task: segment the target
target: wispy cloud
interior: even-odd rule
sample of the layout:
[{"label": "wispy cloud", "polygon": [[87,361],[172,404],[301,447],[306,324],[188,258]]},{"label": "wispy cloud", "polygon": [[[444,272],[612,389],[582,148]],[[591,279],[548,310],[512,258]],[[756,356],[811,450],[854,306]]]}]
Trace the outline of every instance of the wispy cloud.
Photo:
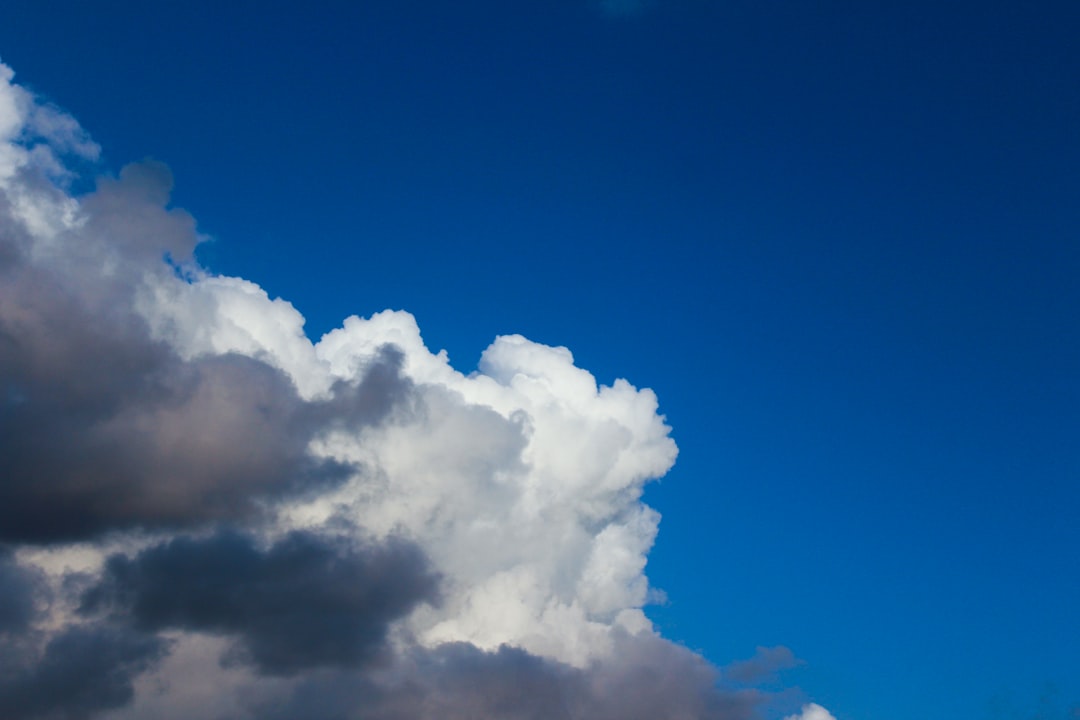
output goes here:
[{"label": "wispy cloud", "polygon": [[731,682],[750,685],[776,681],[778,672],[796,667],[802,663],[789,648],[782,646],[775,647],[758,647],[751,658],[731,663],[723,668],[723,676]]}]

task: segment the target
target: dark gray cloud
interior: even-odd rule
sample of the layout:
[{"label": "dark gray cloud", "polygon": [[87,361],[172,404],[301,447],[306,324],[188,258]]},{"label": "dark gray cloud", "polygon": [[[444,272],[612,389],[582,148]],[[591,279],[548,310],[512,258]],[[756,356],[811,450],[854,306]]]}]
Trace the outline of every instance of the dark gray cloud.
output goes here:
[{"label": "dark gray cloud", "polygon": [[[146,280],[171,275],[170,263],[186,263],[200,239],[190,215],[167,207],[172,178],[162,164],[144,163],[130,167],[80,200],[80,223],[57,223],[65,195],[29,170],[18,181],[42,206],[30,208],[14,194],[0,192],[0,544],[55,543],[96,538],[111,531],[170,530],[253,520],[279,500],[323,491],[351,469],[310,456],[309,443],[320,431],[368,426],[408,403],[413,389],[401,373],[402,355],[388,347],[356,382],[337,382],[325,399],[303,400],[288,375],[258,359],[232,354],[186,359],[155,337],[137,308]],[[161,629],[216,632],[236,640],[231,658],[269,674],[288,674],[312,667],[361,665],[382,652],[389,624],[435,594],[436,582],[419,550],[400,541],[373,546],[336,544],[309,534],[294,534],[262,551],[248,535],[224,532],[202,540],[178,538],[131,558],[113,557],[85,598],[102,612],[56,626],[43,618],[50,592],[43,572],[17,564],[8,550],[0,552],[0,712],[4,718],[88,718],[131,702],[134,678],[168,653]]]},{"label": "dark gray cloud", "polygon": [[47,598],[48,590],[43,573],[39,570],[18,564],[7,550],[0,548],[0,643],[5,642],[5,638],[20,634],[26,631],[41,609],[42,602]]},{"label": "dark gray cloud", "polygon": [[233,637],[237,641],[231,659],[250,663],[263,674],[287,675],[315,667],[361,665],[375,659],[384,648],[388,626],[422,602],[436,600],[437,582],[420,550],[403,541],[364,545],[296,531],[262,551],[252,537],[234,532],[221,532],[207,538],[178,538],[146,550],[133,558],[115,554],[107,560],[102,581],[84,594],[82,611],[88,614],[103,610],[147,633],[170,629],[207,632]]},{"label": "dark gray cloud", "polygon": [[332,423],[357,425],[377,421],[410,392],[408,382],[400,375],[400,356],[388,351],[360,383],[338,383],[330,400],[305,403],[287,375],[255,358],[227,355],[185,360],[153,337],[135,309],[140,272],[163,272],[162,253],[183,260],[199,240],[188,215],[165,209],[170,181],[164,167],[152,164],[128,168],[118,180],[107,180],[82,204],[88,218],[60,254],[28,250],[20,235],[22,226],[0,207],[0,542],[49,542],[82,539],[115,529],[172,528],[250,516],[268,501],[320,487],[344,476],[344,467],[313,459],[306,449],[314,435]]},{"label": "dark gray cloud", "polygon": [[20,564],[6,551],[0,550],[0,716],[7,720],[75,720],[93,717],[98,711],[127,705],[133,697],[133,679],[163,656],[168,644],[161,638],[110,622],[73,623],[53,632],[45,628],[47,606],[52,594],[44,574],[37,568]]},{"label": "dark gray cloud", "polygon": [[653,636],[622,637],[613,656],[582,670],[506,646],[489,653],[465,643],[446,644],[432,650],[416,649],[399,657],[394,668],[365,674],[339,673],[307,677],[284,703],[279,699],[255,709],[254,716],[270,720],[415,720],[422,717],[448,720],[654,720],[658,718],[692,718],[696,720],[751,720],[759,717],[760,698],[754,691],[725,691],[717,687],[715,669],[686,649]]},{"label": "dark gray cloud", "polygon": [[79,720],[92,717],[102,710],[124,706],[130,702],[134,693],[132,680],[163,656],[168,644],[162,639],[113,624],[96,623],[68,627],[50,640],[40,654],[33,653],[25,643],[0,643],[0,704],[5,720]]},{"label": "dark gray cloud", "polygon": [[268,720],[353,720],[359,718],[374,720],[399,720],[436,717],[448,720],[498,718],[508,720],[560,720],[568,716],[564,696],[578,697],[586,690],[583,677],[572,668],[536,657],[522,650],[504,647],[494,652],[485,652],[467,643],[453,643],[430,650],[417,648],[397,658],[394,667],[383,674],[333,673],[305,678],[284,703],[279,699],[255,708],[253,715]]}]

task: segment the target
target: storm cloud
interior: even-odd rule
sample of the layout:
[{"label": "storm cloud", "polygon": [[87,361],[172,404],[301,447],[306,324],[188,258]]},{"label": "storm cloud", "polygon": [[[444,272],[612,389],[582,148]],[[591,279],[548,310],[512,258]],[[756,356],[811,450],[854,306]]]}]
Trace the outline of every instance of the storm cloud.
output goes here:
[{"label": "storm cloud", "polygon": [[30,638],[15,639],[6,638],[0,646],[0,705],[6,718],[17,720],[37,718],[89,718],[99,711],[128,704],[134,696],[133,679],[166,654],[167,642],[160,637],[144,634],[121,626],[104,623],[71,625],[51,637],[42,651],[36,652]]},{"label": "storm cloud", "polygon": [[47,593],[47,584],[43,573],[35,568],[24,566],[15,561],[10,551],[0,547],[0,637],[14,635],[24,632],[39,613],[43,601]]},{"label": "storm cloud", "polygon": [[160,638],[107,622],[61,622],[59,627],[45,627],[54,605],[62,604],[63,587],[53,587],[46,572],[30,563],[21,562],[10,547],[0,546],[0,714],[12,720],[39,718],[90,718],[98,711],[125,705],[134,697],[133,679],[164,655],[167,643]]},{"label": "storm cloud", "polygon": [[119,622],[126,619],[140,631],[184,630],[214,633],[237,638],[233,659],[252,663],[261,673],[284,675],[322,666],[356,666],[372,660],[384,648],[389,624],[411,611],[419,602],[436,600],[437,580],[416,547],[399,541],[366,546],[300,532],[291,533],[262,551],[252,537],[234,532],[221,532],[206,538],[178,538],[143,551],[133,558],[115,554],[106,561],[102,581],[83,595],[82,612],[106,611]]}]

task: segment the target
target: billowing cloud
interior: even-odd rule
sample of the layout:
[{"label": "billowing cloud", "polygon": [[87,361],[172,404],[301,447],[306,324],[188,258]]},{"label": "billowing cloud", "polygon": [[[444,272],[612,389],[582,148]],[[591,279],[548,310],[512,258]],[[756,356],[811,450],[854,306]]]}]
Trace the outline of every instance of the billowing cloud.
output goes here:
[{"label": "billowing cloud", "polygon": [[518,336],[499,337],[483,355],[478,373],[466,376],[452,369],[444,355],[428,352],[410,315],[386,312],[367,320],[353,318],[321,340],[315,350],[328,360],[332,372],[348,373],[366,365],[369,349],[391,340],[405,351],[404,373],[418,386],[416,411],[357,433],[329,433],[316,444],[316,451],[339,462],[379,469],[376,476],[359,476],[309,505],[295,505],[294,523],[321,522],[341,512],[376,534],[398,533],[419,543],[445,577],[445,602],[437,608],[422,608],[409,623],[426,643],[466,641],[492,651],[505,642],[580,666],[609,650],[612,630],[643,631],[650,627],[640,608],[650,599],[644,568],[660,516],[639,501],[645,483],[670,468],[676,452],[651,391],[636,389],[624,381],[600,388],[591,374],[574,366],[569,350],[538,345]]},{"label": "billowing cloud", "polygon": [[462,373],[426,347],[412,315],[396,310],[350,319],[313,343],[296,308],[247,280],[213,275],[193,259],[201,236],[191,215],[168,206],[172,177],[158,162],[133,164],[84,195],[71,194],[69,160],[92,161],[98,149],[73,120],[12,83],[12,71],[0,65],[0,542],[0,703],[17,718],[256,718],[683,718],[748,720],[761,714],[764,694],[748,685],[795,661],[787,649],[761,650],[756,658],[721,672],[696,654],[657,636],[642,609],[655,597],[644,570],[661,518],[641,500],[645,484],[669,471],[678,453],[653,393],[619,379],[607,387],[576,365],[570,351],[512,335],[496,338],[473,373]]},{"label": "billowing cloud", "polygon": [[92,717],[99,711],[122,706],[130,702],[134,696],[133,679],[166,655],[168,641],[158,636],[142,633],[115,623],[95,621],[64,624],[50,633],[40,622],[47,617],[52,594],[44,573],[37,568],[17,562],[7,551],[0,551],[0,705],[4,717],[13,720],[29,720],[35,718],[75,718]]},{"label": "billowing cloud", "polygon": [[23,633],[38,614],[48,588],[43,573],[35,568],[24,566],[14,561],[9,551],[0,548],[0,638]]},{"label": "billowing cloud", "polygon": [[784,720],[836,720],[834,716],[823,707],[813,703],[804,706],[800,713],[788,716]]},{"label": "billowing cloud", "polygon": [[323,676],[298,685],[286,701],[262,708],[258,716],[286,720],[302,718],[404,720],[433,717],[461,720],[476,718],[497,718],[509,720],[593,719],[602,720],[653,720],[657,718],[692,718],[700,720],[751,720],[759,700],[753,692],[723,693],[716,691],[714,669],[690,651],[660,639],[622,636],[616,641],[618,652],[585,668],[577,668],[505,646],[493,651],[483,651],[468,643],[449,643],[430,650],[416,649],[400,658],[396,666],[358,678],[348,675]]},{"label": "billowing cloud", "polygon": [[169,629],[208,632],[237,638],[232,658],[252,663],[261,673],[287,675],[315,667],[359,665],[372,660],[383,649],[390,623],[411,611],[420,602],[436,599],[436,579],[428,570],[425,559],[413,545],[396,542],[373,546],[300,532],[291,533],[262,551],[252,537],[234,532],[221,532],[206,538],[179,537],[140,552],[135,558],[115,554],[106,561],[102,581],[84,594],[81,611],[88,614],[104,610],[118,622],[129,621],[135,628],[151,633]]},{"label": "billowing cloud", "polygon": [[260,359],[232,353],[186,358],[151,334],[150,324],[137,310],[138,295],[159,284],[184,284],[162,257],[188,259],[198,239],[189,215],[166,209],[171,181],[166,169],[153,163],[127,167],[118,180],[103,180],[69,218],[70,200],[46,189],[34,194],[15,183],[33,203],[49,232],[40,232],[22,220],[12,204],[0,206],[0,375],[4,380],[4,405],[0,427],[0,541],[73,540],[120,528],[176,526],[250,515],[263,502],[342,477],[342,467],[309,454],[308,445],[330,416],[346,425],[377,420],[408,388],[394,370],[397,356],[387,352],[371,361],[377,368],[353,382],[339,382],[321,402],[305,402],[285,373]]},{"label": "billowing cloud", "polygon": [[41,654],[36,654],[15,643],[7,643],[0,648],[0,703],[5,717],[14,720],[38,718],[89,718],[99,711],[126,705],[134,697],[133,678],[145,670],[164,655],[168,644],[161,638],[142,634],[123,627],[104,624],[72,625],[52,636]]}]

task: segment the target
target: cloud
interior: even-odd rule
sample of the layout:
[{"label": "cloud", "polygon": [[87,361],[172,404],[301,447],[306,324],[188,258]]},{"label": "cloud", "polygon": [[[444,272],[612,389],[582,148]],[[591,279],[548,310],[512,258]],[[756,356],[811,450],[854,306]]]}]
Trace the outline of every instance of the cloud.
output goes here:
[{"label": "cloud", "polygon": [[317,521],[344,507],[349,517],[377,534],[394,531],[419,543],[446,578],[444,601],[438,608],[424,608],[409,620],[414,632],[428,644],[464,641],[491,651],[506,643],[580,666],[610,650],[613,630],[647,631],[650,626],[641,609],[650,597],[644,570],[660,516],[640,501],[645,483],[670,469],[677,452],[651,390],[638,390],[622,379],[606,387],[575,365],[568,349],[542,346],[519,336],[501,336],[483,353],[478,373],[464,375],[451,368],[445,355],[431,353],[424,345],[411,315],[387,312],[365,320],[353,318],[321,340],[315,350],[339,373],[363,366],[369,349],[392,339],[405,352],[403,371],[417,386],[417,411],[355,434],[335,433],[325,437],[316,450],[338,461],[378,468],[377,482],[358,477],[296,514]]},{"label": "cloud", "polygon": [[100,149],[74,119],[54,106],[41,102],[25,89],[12,83],[14,72],[8,67],[0,64],[0,83],[3,87],[0,97],[0,184],[7,185],[13,176],[23,168],[35,167],[56,180],[65,180],[69,174],[60,158],[65,155],[87,160],[97,159]]},{"label": "cloud", "polygon": [[0,644],[0,707],[4,708],[5,717],[14,720],[37,718],[91,718],[97,711],[123,706],[133,698],[132,679],[165,654],[166,644],[162,639],[107,624],[72,625],[53,636],[39,656],[14,643]]},{"label": "cloud", "polygon": [[785,720],[836,720],[836,718],[823,707],[813,703],[804,705],[800,713],[791,715],[785,718]]},{"label": "cloud", "polygon": [[234,532],[221,532],[206,538],[179,537],[143,551],[133,558],[115,554],[107,560],[101,581],[83,595],[82,612],[106,610],[118,623],[127,620],[141,631],[152,633],[168,629],[215,633],[237,638],[235,658],[252,663],[261,673],[287,675],[314,667],[359,665],[371,660],[383,649],[390,623],[408,613],[417,603],[436,599],[436,579],[415,547],[399,541],[370,546],[303,533],[291,533],[262,551],[252,537]]},{"label": "cloud", "polygon": [[777,672],[798,666],[802,663],[789,648],[782,646],[757,648],[752,658],[731,663],[723,668],[723,676],[729,681],[745,685],[750,685],[776,681]]},{"label": "cloud", "polygon": [[642,639],[625,636],[618,639],[619,652],[582,669],[533,655],[522,650],[505,646],[487,652],[467,643],[446,644],[430,650],[416,649],[400,658],[394,667],[359,678],[347,674],[317,677],[297,686],[289,697],[256,709],[256,716],[278,720],[370,718],[374,720],[402,720],[431,717],[461,720],[492,717],[508,720],[594,719],[599,720],[652,720],[659,717],[692,718],[699,720],[750,720],[759,701],[753,692],[729,693],[716,689],[714,670],[697,655],[659,638]]},{"label": "cloud", "polygon": [[134,679],[166,655],[168,640],[107,621],[67,622],[62,613],[52,612],[61,605],[58,588],[52,587],[45,573],[38,568],[18,561],[9,550],[0,548],[0,707],[6,720],[28,720],[42,718],[90,718],[99,711],[124,706],[134,698]]},{"label": "cloud", "polygon": [[23,633],[39,613],[41,605],[47,594],[47,585],[43,573],[35,568],[22,565],[14,561],[10,552],[0,547],[0,640]]},{"label": "cloud", "polygon": [[564,348],[541,345],[516,334],[495,338],[475,372],[463,373],[425,345],[413,316],[400,310],[353,317],[315,343],[305,335],[300,311],[248,280],[213,275],[194,259],[201,236],[191,215],[169,206],[172,176],[160,162],[132,164],[85,195],[71,194],[69,163],[95,158],[97,149],[75,121],[12,83],[12,72],[0,64],[0,544],[0,704],[17,718],[108,717],[112,720],[180,717],[279,718],[685,718],[747,720],[759,716],[767,698],[751,684],[794,661],[790,651],[777,647],[723,673],[696,654],[656,635],[643,609],[655,594],[644,571],[661,516],[642,501],[644,486],[669,471],[678,453],[654,393],[621,379],[602,385]]},{"label": "cloud", "polygon": [[55,234],[39,232],[0,202],[0,369],[4,395],[0,429],[0,541],[55,541],[80,539],[116,529],[174,527],[251,515],[259,505],[342,477],[342,466],[308,453],[310,440],[328,423],[376,422],[409,388],[395,371],[399,358],[385,351],[369,362],[371,373],[352,382],[340,382],[320,401],[304,400],[287,374],[260,359],[232,353],[186,358],[151,334],[151,326],[137,310],[138,296],[148,286],[185,284],[160,257],[188,258],[199,239],[190,216],[166,209],[171,181],[165,168],[153,163],[127,167],[118,180],[102,180],[97,191],[81,200],[76,221],[41,222],[62,227]]}]

